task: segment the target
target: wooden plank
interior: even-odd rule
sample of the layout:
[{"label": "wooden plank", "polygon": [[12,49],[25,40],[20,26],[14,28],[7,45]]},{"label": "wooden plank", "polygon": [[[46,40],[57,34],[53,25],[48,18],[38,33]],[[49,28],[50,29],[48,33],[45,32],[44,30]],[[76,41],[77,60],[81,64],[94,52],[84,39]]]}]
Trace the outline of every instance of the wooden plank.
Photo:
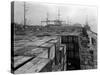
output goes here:
[{"label": "wooden plank", "polygon": [[26,43],[25,46],[30,46],[28,45],[35,46],[39,46],[46,42],[47,41],[48,41],[53,38],[49,37],[44,37],[44,38],[39,40],[39,38],[37,41],[31,42]]},{"label": "wooden plank", "polygon": [[36,64],[26,71],[26,73],[30,73],[37,72],[41,71],[46,65],[46,63],[47,65],[50,60],[49,59],[39,58],[37,59],[38,61]]},{"label": "wooden plank", "polygon": [[43,68],[44,68],[46,64],[49,64],[47,63],[51,60],[50,59],[37,57],[35,58],[21,67],[15,71],[15,74],[24,73],[31,73],[38,72]]},{"label": "wooden plank", "polygon": [[49,43],[56,43],[60,40],[56,39],[54,40],[49,41]]},{"label": "wooden plank", "polygon": [[28,55],[32,56],[35,55],[36,56],[42,52],[43,52],[43,49],[41,48],[36,48],[29,50],[24,53],[24,55]]},{"label": "wooden plank", "polygon": [[19,65],[25,63],[23,62],[27,61],[33,57],[25,57],[27,56],[23,57],[19,59],[16,61],[14,61],[14,68],[18,67]]},{"label": "wooden plank", "polygon": [[66,55],[66,45],[64,44],[59,45],[63,47],[64,47],[64,55]]},{"label": "wooden plank", "polygon": [[15,57],[14,58],[14,62],[16,62],[22,58],[24,57],[22,56],[17,56]]},{"label": "wooden plank", "polygon": [[31,50],[37,47],[29,46],[28,46],[26,47],[21,48],[18,50],[14,51],[14,55],[18,55],[21,56],[25,55],[26,52]]},{"label": "wooden plank", "polygon": [[42,47],[47,47],[49,51],[48,52],[49,56],[47,56],[51,59],[53,59],[55,56],[55,45],[50,43],[45,43],[40,46]]},{"label": "wooden plank", "polygon": [[19,42],[15,43],[14,47],[14,51],[15,51],[27,46],[39,46],[48,41],[52,39],[56,39],[58,37],[44,37],[41,39],[37,38],[39,39],[33,39],[32,41],[26,40],[28,41],[24,40],[20,40]]},{"label": "wooden plank", "polygon": [[48,58],[48,50],[45,50],[36,57],[47,58]]},{"label": "wooden plank", "polygon": [[[47,55],[48,53],[47,54],[48,50],[47,48],[39,48],[41,47],[37,48],[39,47],[35,48],[31,50],[26,51],[24,54],[24,55],[29,56],[38,56],[45,57],[46,53]],[[44,54],[44,52],[45,52],[45,53]]]},{"label": "wooden plank", "polygon": [[47,43],[45,43],[40,46],[42,47],[51,47],[55,44]]}]

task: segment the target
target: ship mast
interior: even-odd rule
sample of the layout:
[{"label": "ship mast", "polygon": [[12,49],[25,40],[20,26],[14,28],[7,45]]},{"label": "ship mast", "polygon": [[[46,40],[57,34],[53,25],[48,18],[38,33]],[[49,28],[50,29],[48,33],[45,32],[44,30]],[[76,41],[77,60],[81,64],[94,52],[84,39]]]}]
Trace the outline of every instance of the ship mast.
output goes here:
[{"label": "ship mast", "polygon": [[47,11],[47,14],[46,23],[48,26],[49,18],[48,20],[49,15]]},{"label": "ship mast", "polygon": [[58,20],[60,20],[60,10],[58,8]]},{"label": "ship mast", "polygon": [[26,20],[26,3],[24,1],[24,28],[25,30]]}]

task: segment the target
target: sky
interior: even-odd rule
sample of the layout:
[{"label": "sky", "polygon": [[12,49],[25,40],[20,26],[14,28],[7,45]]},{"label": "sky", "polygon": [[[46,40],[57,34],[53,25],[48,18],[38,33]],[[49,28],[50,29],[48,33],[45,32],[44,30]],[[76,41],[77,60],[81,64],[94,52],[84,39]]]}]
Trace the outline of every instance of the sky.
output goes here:
[{"label": "sky", "polygon": [[[42,3],[26,2],[25,1],[26,5],[26,24],[31,25],[40,25],[41,23],[41,21],[45,21],[47,16],[46,14],[48,13],[48,15],[49,19],[53,20],[57,18],[58,12],[59,9],[60,13],[60,19],[66,21],[67,23],[68,19],[72,24],[79,23],[83,25],[85,25],[86,21],[87,20],[91,28],[94,32],[97,32],[97,8],[92,6],[86,6],[78,5],[62,4],[58,4]],[[23,24],[24,22],[24,2],[20,1],[16,1],[14,4],[14,20],[16,23]]]}]

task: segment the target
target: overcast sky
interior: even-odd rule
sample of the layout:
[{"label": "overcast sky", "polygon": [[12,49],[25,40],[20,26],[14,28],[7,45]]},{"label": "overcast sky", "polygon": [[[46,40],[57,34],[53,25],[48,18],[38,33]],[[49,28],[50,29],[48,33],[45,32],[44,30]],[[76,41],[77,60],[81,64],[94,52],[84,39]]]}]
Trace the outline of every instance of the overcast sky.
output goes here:
[{"label": "overcast sky", "polygon": [[[75,5],[63,4],[57,5],[59,4],[54,4],[42,3],[26,2],[26,11],[27,9],[26,13],[26,17],[27,21],[26,23],[30,25],[39,25],[41,22],[41,20],[45,20],[46,18],[47,11],[49,14],[49,19],[55,19],[57,18],[58,8],[60,11],[61,19],[67,21],[68,17],[69,19],[73,24],[76,23],[82,23],[80,24],[84,25],[86,20],[86,15],[88,18],[89,25],[90,25],[92,30],[96,32],[97,32],[97,8],[92,6],[93,7],[87,6]],[[23,15],[24,11],[24,2],[20,2],[22,1],[18,2],[15,2],[14,9],[14,18],[15,22],[21,24],[19,23],[23,24],[23,22],[24,18],[23,20],[24,14]]]}]

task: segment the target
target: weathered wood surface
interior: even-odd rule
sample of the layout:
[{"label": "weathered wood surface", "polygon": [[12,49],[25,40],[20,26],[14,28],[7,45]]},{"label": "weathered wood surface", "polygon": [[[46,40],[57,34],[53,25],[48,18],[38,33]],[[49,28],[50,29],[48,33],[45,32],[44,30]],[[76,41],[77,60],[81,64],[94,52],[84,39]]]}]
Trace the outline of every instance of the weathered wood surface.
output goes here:
[{"label": "weathered wood surface", "polygon": [[57,39],[57,37],[42,37],[44,38],[40,38],[36,39],[35,37],[35,39],[31,41],[28,40],[24,41],[26,40],[21,40],[17,42],[14,43],[14,51],[15,51],[27,46],[39,46],[48,41],[52,39]]},{"label": "weathered wood surface", "polygon": [[[18,50],[19,50],[15,51],[15,53],[14,53],[15,55],[20,55],[20,56],[37,56],[45,51],[47,52],[48,48],[34,47],[33,46],[26,47]],[[48,54],[48,53],[47,54]]]},{"label": "weathered wood surface", "polygon": [[15,71],[15,74],[22,73],[31,73],[38,72],[43,68],[44,68],[45,65],[49,63],[50,59],[38,57],[35,58],[21,67]]},{"label": "weathered wood surface", "polygon": [[55,45],[50,43],[45,43],[40,46],[42,47],[47,47],[49,51],[48,50],[49,58],[52,59],[55,57]]},{"label": "weathered wood surface", "polygon": [[49,43],[56,43],[60,41],[57,39],[53,39],[55,40],[50,40]]},{"label": "weathered wood surface", "polygon": [[17,57],[13,57],[15,58],[14,61],[14,68],[15,68],[21,64],[22,64],[26,61],[27,61],[33,57],[30,57],[18,56],[18,59]]}]

